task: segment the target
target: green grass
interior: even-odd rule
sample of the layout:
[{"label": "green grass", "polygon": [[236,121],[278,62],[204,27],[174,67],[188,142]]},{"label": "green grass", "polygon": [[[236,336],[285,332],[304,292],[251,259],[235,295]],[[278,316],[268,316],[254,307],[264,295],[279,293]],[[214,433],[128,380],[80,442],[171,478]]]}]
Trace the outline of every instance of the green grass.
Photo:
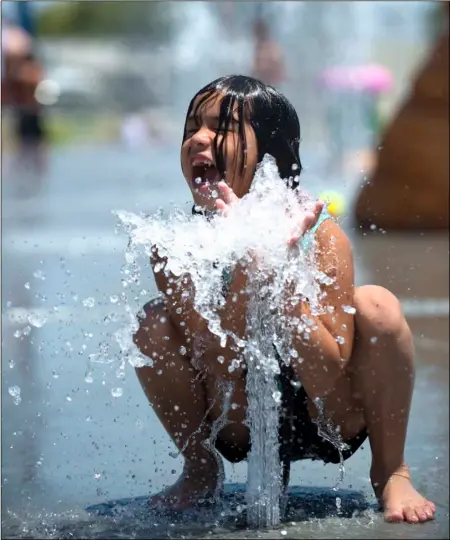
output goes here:
[{"label": "green grass", "polygon": [[[59,113],[57,114],[50,114],[45,119],[45,123],[50,144],[57,146],[61,146],[77,144],[89,142],[107,142],[116,140],[119,134],[120,124],[120,117],[112,115],[80,115],[78,116]],[[2,125],[2,136],[4,140],[13,141],[12,125],[11,118],[4,117]]]}]

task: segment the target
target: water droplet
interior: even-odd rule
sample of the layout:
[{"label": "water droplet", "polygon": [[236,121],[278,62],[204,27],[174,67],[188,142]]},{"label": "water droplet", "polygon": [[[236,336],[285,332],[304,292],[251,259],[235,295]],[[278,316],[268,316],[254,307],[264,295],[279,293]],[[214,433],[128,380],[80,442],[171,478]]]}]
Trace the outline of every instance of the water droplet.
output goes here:
[{"label": "water droplet", "polygon": [[289,351],[290,356],[294,358],[298,358],[298,353],[295,349],[291,348]]},{"label": "water droplet", "polygon": [[340,514],[342,511],[342,502],[340,497],[336,497],[336,509],[338,514]]},{"label": "water droplet", "polygon": [[194,182],[198,185],[202,183],[202,179],[199,177],[195,179]]},{"label": "water droplet", "polygon": [[125,370],[124,366],[121,366],[120,368],[116,370],[116,378],[121,379],[119,380],[124,380],[125,378]]},{"label": "water droplet", "polygon": [[73,401],[71,400],[73,399],[69,396],[66,396],[66,400],[69,402]]},{"label": "water droplet", "polygon": [[88,372],[85,377],[85,382],[89,384],[93,383],[93,379],[92,374],[91,372]]},{"label": "water droplet", "polygon": [[187,354],[187,351],[185,347],[184,346],[180,346],[179,351],[180,354],[184,356],[185,355]]},{"label": "water droplet", "polygon": [[10,369],[14,368],[15,364],[14,360],[12,359],[10,359],[8,364]]},{"label": "water droplet", "polygon": [[175,411],[179,411],[180,407],[178,405],[174,405],[174,409]]},{"label": "water droplet", "polygon": [[95,303],[95,299],[92,297],[87,297],[89,298],[84,299],[82,303],[83,303],[83,306],[87,308],[91,308],[94,307]]},{"label": "water droplet", "polygon": [[31,331],[31,327],[27,325],[27,326],[24,327],[22,331],[23,335],[25,336],[29,335]]},{"label": "water droplet", "polygon": [[172,295],[173,291],[173,289],[171,288],[167,288],[166,293],[168,295]]},{"label": "water droplet", "polygon": [[353,314],[352,315],[356,313],[356,309],[354,307],[347,305],[343,305],[342,307],[343,311],[349,314]]},{"label": "water droplet", "polygon": [[215,190],[214,189],[211,193],[211,195],[213,198],[217,198],[219,195],[217,191]]},{"label": "water droplet", "polygon": [[272,393],[272,397],[274,400],[276,404],[280,404],[281,402],[282,395],[280,391],[276,391]]},{"label": "water droplet", "polygon": [[341,336],[337,336],[335,339],[337,343],[342,345],[343,344],[345,343],[345,339]]},{"label": "water droplet", "polygon": [[8,388],[8,392],[13,398],[15,406],[20,404],[22,400],[21,395],[21,388],[15,385]]},{"label": "water droplet", "polygon": [[374,344],[377,343],[378,339],[378,338],[374,336],[375,337],[371,337],[370,339],[370,343]]},{"label": "water droplet", "polygon": [[112,388],[111,390],[111,394],[114,398],[118,398],[122,396],[123,394],[123,389],[119,387],[115,388]]},{"label": "water droplet", "polygon": [[46,322],[47,320],[46,316],[37,312],[32,312],[28,314],[28,322],[33,326],[39,328],[43,326]]},{"label": "water droplet", "polygon": [[52,377],[56,379],[59,378],[59,374],[54,370],[52,372]]},{"label": "water droplet", "polygon": [[24,286],[26,289],[30,289],[30,283],[28,282],[27,281],[24,285]]},{"label": "water droplet", "polygon": [[114,295],[110,296],[110,302],[114,304],[115,304],[119,301],[119,297],[117,295]]},{"label": "water droplet", "polygon": [[16,338],[20,338],[22,336],[22,332],[20,330],[16,330],[13,334],[14,337]]},{"label": "water droplet", "polygon": [[33,275],[36,279],[45,280],[46,278],[46,277],[43,271],[39,270],[38,270],[34,272]]},{"label": "water droplet", "polygon": [[217,359],[219,363],[223,364],[225,362],[225,358],[222,356],[218,356]]}]

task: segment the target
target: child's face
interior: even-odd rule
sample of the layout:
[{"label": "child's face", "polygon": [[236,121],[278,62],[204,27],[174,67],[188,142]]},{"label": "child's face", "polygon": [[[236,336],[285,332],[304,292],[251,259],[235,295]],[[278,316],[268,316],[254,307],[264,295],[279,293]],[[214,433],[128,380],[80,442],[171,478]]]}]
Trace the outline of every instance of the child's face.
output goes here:
[{"label": "child's face", "polygon": [[[233,112],[234,121],[229,127],[227,133],[222,134],[218,131],[220,107],[220,95],[213,96],[198,107],[194,102],[193,112],[186,120],[186,136],[181,147],[181,159],[182,171],[191,190],[196,205],[214,211],[218,190],[217,185],[219,181],[224,180],[231,187],[238,197],[244,196],[249,190],[257,164],[257,146],[255,134],[253,129],[248,121],[244,120],[244,126],[247,150],[246,155],[247,159],[242,171],[241,166],[245,154],[239,134],[239,123],[237,111]],[[222,137],[225,137],[223,150],[226,161],[225,166],[225,178],[221,178],[215,163],[214,143],[216,136],[219,145]],[[196,99],[201,101],[201,95]]]}]

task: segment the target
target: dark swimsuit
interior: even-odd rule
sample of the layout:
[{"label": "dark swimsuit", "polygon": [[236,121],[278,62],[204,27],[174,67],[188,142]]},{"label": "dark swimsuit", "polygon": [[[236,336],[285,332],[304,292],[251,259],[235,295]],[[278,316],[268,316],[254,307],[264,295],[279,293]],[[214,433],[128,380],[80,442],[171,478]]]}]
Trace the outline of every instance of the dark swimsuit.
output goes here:
[{"label": "dark swimsuit", "polygon": [[[280,369],[278,382],[282,396],[279,429],[280,453],[280,459],[283,464],[304,459],[321,460],[327,463],[340,464],[339,450],[330,442],[319,434],[319,427],[310,417],[308,409],[308,397],[303,386],[293,385],[291,381],[296,381],[292,368],[284,363],[277,353]],[[229,461],[235,463],[246,459],[251,446],[250,441],[246,448],[238,447],[221,439],[219,434],[216,443],[217,450]],[[368,437],[367,430],[363,429],[360,434],[351,439],[344,441],[346,447],[342,452],[342,457],[345,461],[354,454]],[[315,233],[324,221],[332,218],[325,210],[316,224],[302,240],[303,248],[307,250],[311,249]],[[227,271],[223,277],[223,294],[226,295],[231,278]],[[193,207],[193,214],[201,214]]]}]

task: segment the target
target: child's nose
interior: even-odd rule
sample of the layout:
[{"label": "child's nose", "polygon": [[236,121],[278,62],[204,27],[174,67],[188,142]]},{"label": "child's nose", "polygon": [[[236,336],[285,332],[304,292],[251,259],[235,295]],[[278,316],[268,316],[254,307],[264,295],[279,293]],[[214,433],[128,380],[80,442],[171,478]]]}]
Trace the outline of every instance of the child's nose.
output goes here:
[{"label": "child's nose", "polygon": [[193,150],[200,148],[204,149],[211,145],[213,141],[214,135],[210,130],[205,127],[203,127],[196,132],[191,139],[191,145]]}]

